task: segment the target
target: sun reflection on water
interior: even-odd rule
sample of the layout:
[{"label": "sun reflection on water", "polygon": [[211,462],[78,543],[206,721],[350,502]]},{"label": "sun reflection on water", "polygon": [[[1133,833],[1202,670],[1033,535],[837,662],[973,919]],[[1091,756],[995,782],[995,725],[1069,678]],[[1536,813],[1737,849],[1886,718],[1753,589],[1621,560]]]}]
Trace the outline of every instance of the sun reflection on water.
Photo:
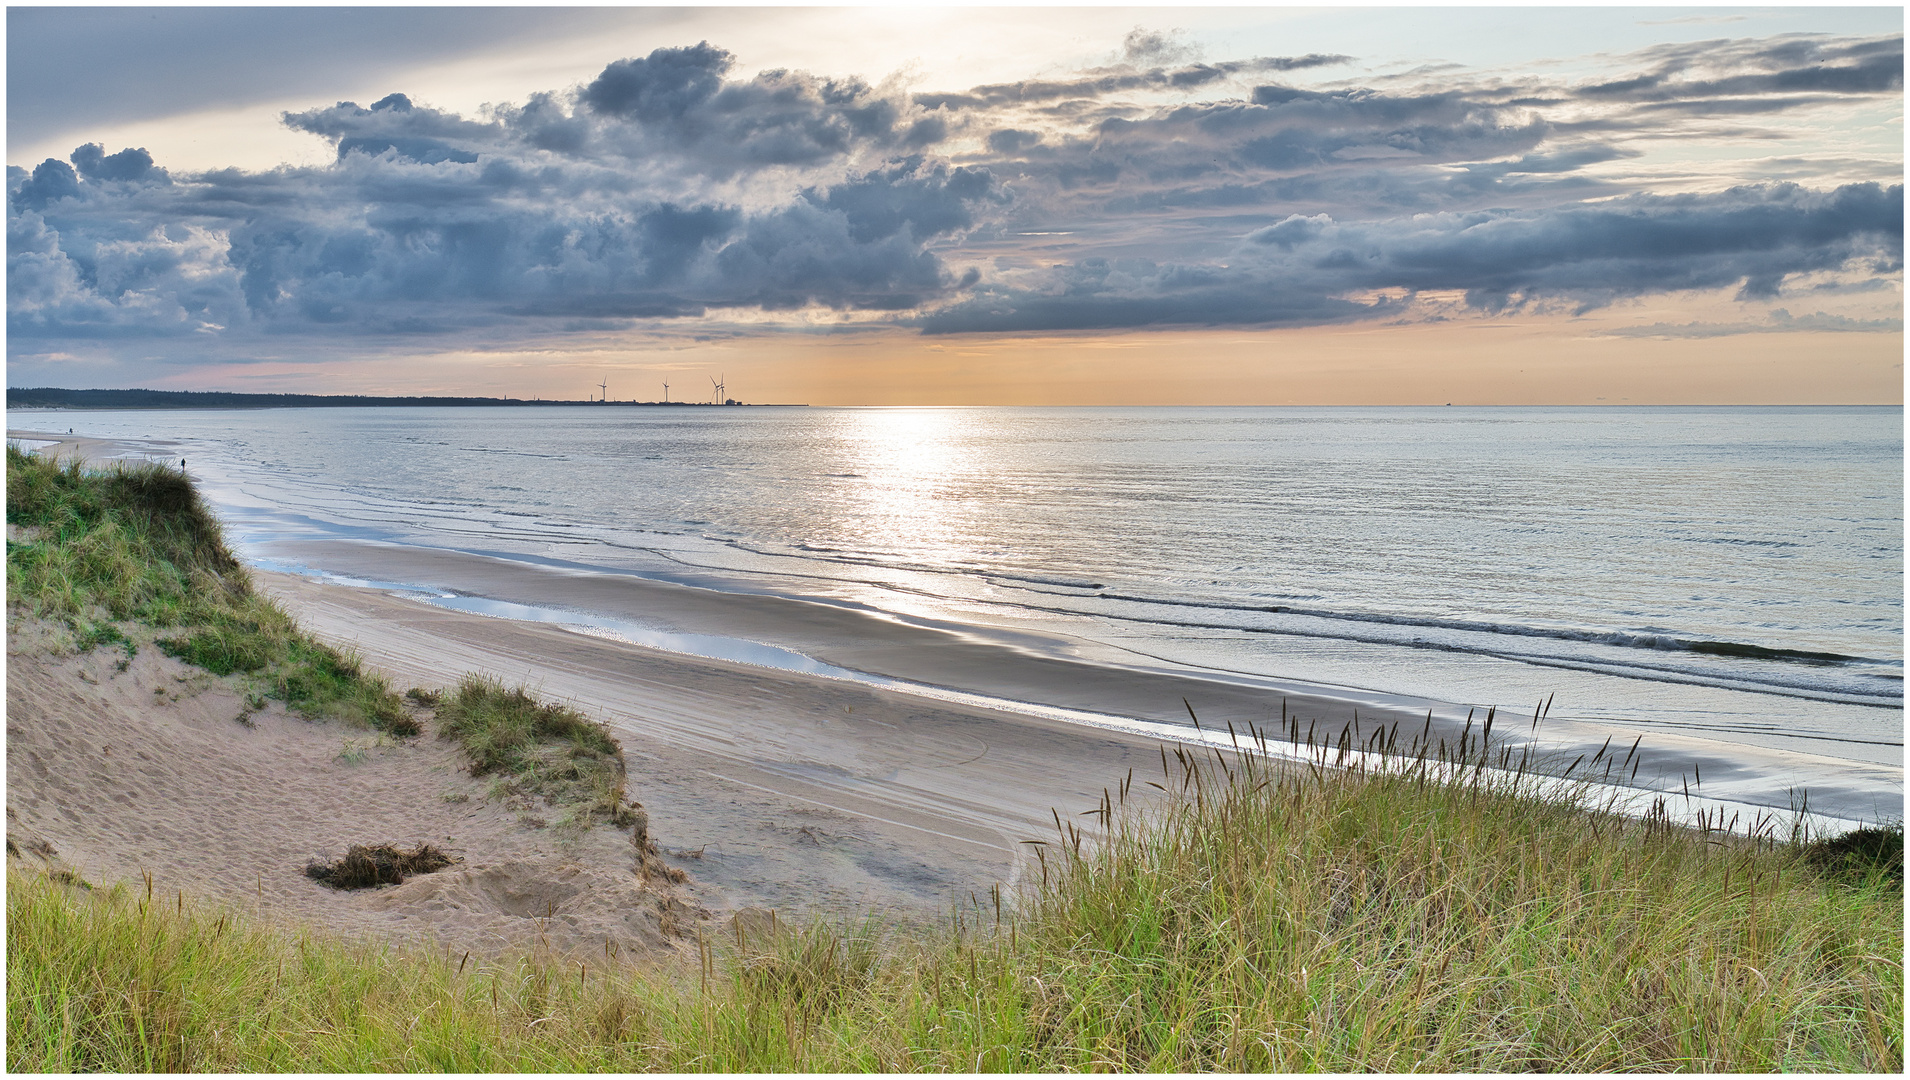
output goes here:
[{"label": "sun reflection on water", "polygon": [[978,500],[990,487],[989,462],[979,453],[968,411],[949,408],[894,408],[859,410],[842,415],[839,431],[840,459],[856,484],[848,501],[855,504],[852,516],[866,531],[858,540],[870,549],[902,555],[911,561],[943,566],[973,565]]}]

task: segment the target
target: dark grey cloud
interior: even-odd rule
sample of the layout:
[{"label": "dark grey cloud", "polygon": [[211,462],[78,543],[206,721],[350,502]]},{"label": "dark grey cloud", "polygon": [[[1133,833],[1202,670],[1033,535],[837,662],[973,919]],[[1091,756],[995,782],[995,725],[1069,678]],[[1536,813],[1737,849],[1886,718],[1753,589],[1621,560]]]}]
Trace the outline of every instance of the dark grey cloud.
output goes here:
[{"label": "dark grey cloud", "polygon": [[1004,155],[1013,155],[1025,149],[1039,145],[1043,140],[1043,135],[1039,131],[1011,129],[1002,129],[990,133],[987,139],[988,148],[994,153]]},{"label": "dark grey cloud", "polygon": [[468,121],[456,115],[416,106],[403,93],[393,93],[365,108],[348,100],[327,108],[283,115],[286,126],[326,138],[336,145],[339,159],[355,151],[372,157],[390,151],[420,163],[433,164],[447,161],[469,163],[477,161],[475,147],[496,141],[503,132],[499,124]]},{"label": "dark grey cloud", "polygon": [[9,166],[10,205],[16,209],[39,210],[58,200],[78,196],[80,192],[79,174],[66,162],[50,158],[36,166],[29,177],[21,170]]},{"label": "dark grey cloud", "polygon": [[601,114],[648,123],[680,122],[694,109],[709,102],[723,87],[723,78],[733,65],[733,56],[704,42],[690,48],[661,48],[646,57],[615,61],[584,89],[580,99],[589,109]]},{"label": "dark grey cloud", "polygon": [[1851,268],[1874,275],[1900,272],[1903,253],[1903,188],[1861,183],[1819,193],[1793,185],[1740,188],[1714,195],[1649,196],[1536,211],[1449,213],[1377,222],[1339,222],[1326,215],[1293,216],[1250,233],[1233,257],[1221,266],[1099,260],[1058,267],[987,289],[921,319],[928,333],[1132,327],[1172,324],[1315,324],[1391,314],[1397,301],[1351,302],[1349,294],[1463,292],[1469,307],[1497,313],[1549,301],[1566,301],[1581,313],[1626,298],[1672,291],[1737,287],[1741,299],[1768,299],[1793,275]]},{"label": "dark grey cloud", "polygon": [[1386,300],[1362,303],[1323,293],[1316,288],[1282,288],[1252,270],[1208,265],[1162,264],[1146,259],[1091,259],[1049,270],[1035,289],[998,285],[977,287],[973,296],[923,317],[918,324],[928,334],[1103,330],[1161,326],[1286,325],[1313,326],[1366,319],[1404,310],[1401,304]]},{"label": "dark grey cloud", "polygon": [[1016,159],[1025,221],[1033,215],[1068,218],[1254,208],[1393,214],[1527,201],[1546,188],[1570,189],[1570,196],[1585,197],[1598,182],[1582,179],[1588,167],[1629,154],[1581,133],[1566,132],[1532,109],[1507,106],[1458,91],[1388,92],[1357,88],[1322,91],[1266,83],[1251,90],[1251,98],[1197,102],[1135,115],[1106,115],[1056,136],[1018,126],[989,134],[990,153]]},{"label": "dark grey cloud", "polygon": [[[82,176],[59,160],[11,177],[9,329],[21,337],[215,333],[241,328],[267,334],[444,333],[557,317],[658,318],[694,316],[716,308],[905,310],[946,295],[959,281],[927,245],[972,226],[976,210],[1006,198],[988,171],[905,158],[804,188],[782,203],[680,202],[647,195],[623,173],[575,163],[510,159],[510,132],[467,123],[397,99],[366,110],[349,102],[287,119],[341,140],[339,163],[329,168],[199,177],[183,183],[137,187]],[[470,160],[406,151],[405,144],[438,136],[489,136]],[[137,161],[138,153],[108,156],[89,145],[75,159]],[[352,139],[384,141],[380,154],[351,150]]]},{"label": "dark grey cloud", "polygon": [[872,88],[859,79],[828,79],[781,69],[765,71],[746,79],[729,79],[735,58],[704,41],[694,46],[656,49],[646,56],[613,62],[581,89],[571,110],[553,94],[534,97],[523,109],[502,109],[499,115],[517,139],[534,147],[576,157],[671,163],[700,177],[727,177],[775,166],[811,167],[870,153],[909,153],[932,147],[949,137],[946,117]]},{"label": "dark grey cloud", "polygon": [[[1437,67],[1361,84],[1308,85],[1288,76],[1255,79],[1173,106],[1142,108],[1086,98],[1031,104],[1016,99],[1030,88],[1092,90],[1093,80],[986,86],[966,95],[964,116],[987,117],[987,150],[1014,179],[1017,200],[1010,227],[1029,232],[1063,220],[1081,237],[1157,244],[1156,258],[1216,258],[1243,214],[1331,213],[1341,219],[1493,208],[1531,208],[1650,192],[1656,178],[1621,167],[1651,145],[1678,139],[1786,139],[1788,131],[1753,127],[1764,116],[1901,96],[1888,77],[1854,76],[1856,69],[1887,71],[1902,53],[1900,34],[1866,39],[1795,36],[1655,49],[1621,61],[1627,78],[1578,82],[1534,76],[1486,79]],[[1850,176],[1827,158],[1785,170],[1789,178]],[[1619,81],[1636,85],[1596,100],[1581,91]],[[1818,67],[1853,69],[1842,74],[1809,76]],[[1807,85],[1843,87],[1839,91],[1795,89]]]},{"label": "dark grey cloud", "polygon": [[1761,95],[1901,93],[1903,86],[1904,55],[1902,35],[1863,40],[1829,39],[1815,35],[1786,35],[1773,40],[1755,41],[1722,40],[1682,44],[1649,50],[1642,58],[1652,62],[1648,70],[1622,78],[1577,87],[1577,95],[1586,99],[1655,103],[1680,102],[1689,104],[1710,99]]},{"label": "dark grey cloud", "polygon": [[81,175],[92,181],[164,182],[170,179],[165,170],[156,167],[150,154],[143,148],[128,148],[108,156],[99,143],[85,145],[74,150],[71,159]]}]

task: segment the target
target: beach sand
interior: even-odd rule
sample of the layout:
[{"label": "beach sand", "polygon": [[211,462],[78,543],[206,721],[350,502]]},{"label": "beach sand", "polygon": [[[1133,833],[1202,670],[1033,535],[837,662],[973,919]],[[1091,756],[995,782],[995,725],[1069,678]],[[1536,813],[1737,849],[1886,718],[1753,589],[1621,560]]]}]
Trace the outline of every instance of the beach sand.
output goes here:
[{"label": "beach sand", "polygon": [[[253,712],[237,684],[166,657],[147,641],[134,658],[111,646],[79,654],[61,646],[61,629],[32,619],[10,623],[7,662],[7,826],[10,862],[71,873],[96,886],[124,882],[163,898],[218,902],[274,922],[325,928],[351,938],[429,942],[488,953],[539,947],[590,956],[606,948],[637,955],[680,951],[700,909],[690,891],[655,874],[644,880],[628,833],[603,826],[578,835],[550,828],[551,811],[519,798],[489,798],[491,782],[469,777],[460,750],[434,739],[395,740],[340,723],[302,719],[275,703]],[[339,891],[305,877],[307,862],[338,858],[349,844],[432,844],[462,861],[446,870],[381,889]]]},{"label": "beach sand", "polygon": [[[270,552],[295,564],[369,581],[390,581],[559,610],[581,610],[738,641],[770,641],[830,664],[933,686],[979,688],[1000,707],[961,703],[835,678],[655,649],[542,623],[453,611],[410,594],[254,570],[255,582],[320,639],[353,650],[400,689],[448,687],[467,671],[491,675],[604,720],[624,746],[629,796],[643,803],[663,863],[689,875],[681,884],[644,872],[627,833],[604,826],[577,837],[555,829],[542,809],[488,796],[491,784],[465,776],[458,752],[432,738],[379,744],[370,732],[264,710],[243,727],[236,689],[145,648],[123,673],[114,649],[61,657],[34,623],[10,627],[8,646],[8,830],[30,862],[41,849],[90,881],[128,881],[237,904],[269,916],[375,938],[429,940],[453,949],[544,946],[581,955],[681,952],[687,936],[746,908],[769,908],[789,917],[936,919],[1040,871],[1023,840],[1055,840],[1057,819],[1077,823],[1132,771],[1138,791],[1161,772],[1162,741],[1017,711],[1017,700],[1181,724],[1189,702],[1211,730],[1231,723],[1277,733],[1283,711],[1334,733],[1357,712],[1367,729],[1396,720],[1416,734],[1425,714],[1386,709],[1379,700],[1267,689],[1076,660],[1050,640],[1026,642],[794,598],[724,592],[626,575],[567,572],[474,554],[334,541]],[[303,876],[308,859],[339,856],[347,844],[434,842],[464,863],[392,888],[340,894]],[[64,440],[40,452],[101,460],[130,450],[98,440]],[[1707,752],[1704,744],[1659,736],[1680,767]],[[1732,783],[1732,761],[1704,757],[1708,787]],[[1851,763],[1825,761],[1811,780],[1833,782]],[[1606,732],[1586,732],[1562,746],[1590,750]]]},{"label": "beach sand", "polygon": [[[502,949],[536,943],[575,953],[676,950],[696,926],[752,906],[800,916],[936,919],[1002,885],[1012,891],[1032,864],[1024,839],[1054,839],[1056,816],[1077,820],[1127,775],[1160,768],[1156,741],[780,670],[669,653],[563,629],[445,610],[406,597],[258,571],[254,581],[319,638],[354,651],[398,689],[448,687],[467,671],[494,675],[607,721],[625,749],[628,797],[641,801],[664,863],[688,873],[682,884],[643,874],[628,832],[601,826],[580,836],[554,828],[548,809],[492,796],[490,781],[467,776],[458,750],[429,736],[397,741],[337,722],[308,722],[273,704],[246,717],[241,686],[169,659],[148,641],[122,670],[120,649],[73,653],[61,647],[57,628],[11,613],[8,640],[8,828],[11,854],[101,883],[121,882],[228,903],[270,918],[372,938],[437,941],[447,948]],[[436,844],[463,862],[396,887],[340,893],[305,877],[307,862],[340,856],[348,844]],[[103,461],[127,451],[109,441],[65,440],[41,452]],[[833,609],[781,601],[781,610],[821,616],[826,633]],[[905,638],[869,648],[921,645]]]},{"label": "beach sand", "polygon": [[[58,627],[15,617],[8,633],[8,835],[19,862],[68,870],[95,884],[122,883],[229,904],[269,919],[365,937],[493,952],[539,946],[579,956],[681,952],[689,934],[746,907],[769,908],[788,916],[934,920],[1002,885],[1012,890],[1030,865],[1023,839],[1053,839],[1055,814],[1076,820],[1127,774],[1160,768],[1154,741],[766,668],[671,654],[552,627],[447,611],[410,599],[288,575],[256,572],[256,582],[321,639],[352,649],[399,688],[448,686],[466,671],[492,674],[607,721],[625,748],[629,797],[643,802],[663,861],[688,873],[681,884],[642,872],[628,833],[602,825],[579,836],[554,828],[550,809],[495,795],[488,780],[468,777],[458,750],[429,736],[400,741],[337,722],[303,720],[275,704],[250,713],[239,684],[178,663],[146,641],[130,661],[115,647],[76,653],[61,646]],[[395,887],[341,893],[303,875],[308,861],[338,857],[349,844],[430,843],[463,861]]]},{"label": "beach sand", "polygon": [[716,911],[756,905],[786,912],[846,914],[873,909],[941,914],[1000,883],[1012,888],[1028,864],[1024,839],[1053,839],[1055,813],[1071,818],[1092,807],[1132,769],[1148,776],[1159,769],[1159,745],[1151,740],[1017,714],[956,705],[817,676],[663,652],[543,625],[459,613],[373,590],[329,585],[291,575],[258,573],[259,584],[321,638],[354,648],[401,685],[439,686],[456,672],[477,671],[528,686],[607,721],[625,747],[631,793],[649,809],[652,830],[673,864],[691,873],[699,902]]},{"label": "beach sand", "polygon": [[[433,738],[397,741],[336,722],[308,722],[273,704],[239,722],[245,700],[235,684],[169,659],[148,643],[122,671],[120,649],[65,653],[52,626],[18,620],[8,636],[8,831],[18,850],[96,883],[152,881],[156,894],[182,893],[353,936],[440,942],[445,948],[494,950],[540,943],[573,954],[675,950],[696,925],[753,906],[795,917],[884,915],[909,922],[937,918],[1001,885],[1012,889],[1029,864],[1023,839],[1053,839],[1055,813],[1077,819],[1127,774],[1160,768],[1156,743],[1030,717],[951,705],[806,675],[660,652],[554,628],[441,610],[409,599],[263,572],[255,580],[320,638],[353,649],[397,687],[442,687],[469,670],[523,683],[607,721],[625,748],[629,797],[642,801],[665,863],[688,872],[688,881],[642,880],[628,834],[602,825],[577,838],[550,827],[550,809],[488,796],[490,782],[467,776],[458,750]],[[438,845],[463,864],[389,888],[341,893],[303,875],[308,860],[337,857],[352,842]]]}]

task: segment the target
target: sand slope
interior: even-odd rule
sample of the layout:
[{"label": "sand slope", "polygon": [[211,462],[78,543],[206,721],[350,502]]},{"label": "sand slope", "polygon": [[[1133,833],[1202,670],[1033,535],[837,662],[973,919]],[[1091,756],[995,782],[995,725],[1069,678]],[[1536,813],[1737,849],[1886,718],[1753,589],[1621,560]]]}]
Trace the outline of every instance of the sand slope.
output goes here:
[{"label": "sand slope", "polygon": [[[399,742],[339,723],[305,721],[274,704],[240,722],[244,698],[235,683],[173,661],[148,643],[131,661],[117,647],[63,655],[59,630],[27,619],[9,628],[7,661],[7,804],[9,845],[33,865],[50,861],[96,883],[152,880],[154,890],[227,902],[272,919],[317,925],[353,936],[439,942],[448,947],[493,951],[543,942],[564,953],[672,951],[699,912],[694,900],[665,880],[640,877],[629,833],[605,827],[568,837],[547,826],[555,813],[521,799],[486,798],[492,783],[467,776],[459,750],[428,736]],[[340,892],[308,879],[302,870],[311,859],[337,857],[349,843],[432,843],[463,860],[459,866],[380,889]]]},{"label": "sand slope", "polygon": [[[567,838],[551,809],[493,794],[490,780],[469,778],[458,750],[427,737],[402,742],[334,722],[307,722],[275,704],[239,722],[245,699],[237,683],[175,662],[147,643],[122,671],[123,650],[62,654],[56,627],[18,619],[8,633],[8,832],[22,852],[50,845],[55,862],[94,882],[124,881],[233,903],[268,916],[369,937],[492,950],[536,944],[582,956],[680,951],[699,925],[751,907],[802,916],[935,920],[1001,882],[1012,889],[1030,861],[1021,839],[1052,837],[1054,812],[1073,818],[1125,775],[1158,769],[1158,748],[1150,741],[785,672],[670,654],[559,629],[456,613],[379,592],[260,572],[256,579],[320,638],[355,651],[400,686],[446,686],[467,670],[493,674],[606,719],[624,745],[630,796],[644,803],[662,858],[644,871],[627,832],[604,827]],[[349,843],[434,844],[463,860],[458,866],[383,889],[337,892],[303,876],[308,860],[337,857]],[[689,872],[681,885],[664,879],[670,867]]]}]

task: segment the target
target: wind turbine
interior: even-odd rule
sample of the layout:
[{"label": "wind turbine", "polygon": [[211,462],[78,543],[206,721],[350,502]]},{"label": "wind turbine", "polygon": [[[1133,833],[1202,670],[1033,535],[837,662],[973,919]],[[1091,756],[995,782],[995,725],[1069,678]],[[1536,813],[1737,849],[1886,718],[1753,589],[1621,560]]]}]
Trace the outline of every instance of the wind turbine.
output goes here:
[{"label": "wind turbine", "polygon": [[715,396],[715,403],[719,405],[723,404],[725,400],[725,383],[715,378],[711,378],[713,389]]},{"label": "wind turbine", "polygon": [[607,381],[599,384],[600,388],[603,392],[603,396],[599,399],[601,403],[607,403]]},{"label": "wind turbine", "polygon": [[663,401],[666,405],[668,402],[668,396],[669,384],[664,381],[663,386],[664,390]]}]

